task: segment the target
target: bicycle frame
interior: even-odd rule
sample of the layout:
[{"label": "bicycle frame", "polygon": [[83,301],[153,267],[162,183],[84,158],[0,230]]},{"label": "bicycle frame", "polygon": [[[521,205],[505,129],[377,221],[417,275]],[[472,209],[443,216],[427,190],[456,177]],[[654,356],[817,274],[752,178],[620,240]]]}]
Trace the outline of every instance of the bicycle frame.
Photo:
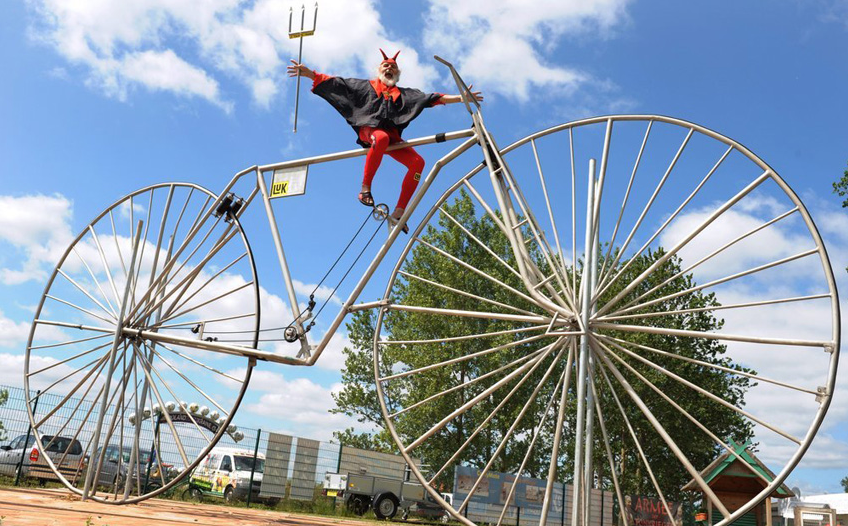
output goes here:
[{"label": "bicycle frame", "polygon": [[[285,356],[245,346],[173,336],[156,332],[125,328],[125,334],[160,342],[178,344],[271,362],[292,365],[310,366],[315,363],[347,315],[357,311],[388,306],[390,300],[384,299],[379,301],[356,304],[357,299],[397,239],[401,226],[406,224],[444,165],[477,144],[482,148],[485,162],[474,170],[488,168],[505,227],[505,231],[515,254],[521,275],[532,297],[542,306],[557,312],[569,323],[576,323],[572,310],[562,302],[556,303],[539,292],[540,288],[546,287],[554,298],[558,295],[550,282],[552,276],[546,277],[531,260],[526,244],[520,234],[520,228],[529,221],[539,233],[538,223],[525,205],[519,188],[483,122],[479,104],[468,96],[470,90],[450,63],[435,57],[449,68],[472,120],[472,128],[422,137],[391,146],[390,150],[467,138],[464,142],[438,160],[424,179],[404,213],[366,269],[319,342],[311,346],[302,322],[308,320],[299,309],[293,283],[282,242],[281,233],[271,202],[266,177],[276,170],[301,167],[367,155],[366,149],[350,150],[301,159],[259,166],[255,165],[235,174],[216,200],[205,213],[204,221],[216,210],[237,183],[247,176],[255,176],[257,184],[235,215],[240,217],[258,193],[262,198],[294,320],[293,324],[297,331],[300,349],[296,357]],[[512,199],[517,200],[524,218],[520,222]]]}]

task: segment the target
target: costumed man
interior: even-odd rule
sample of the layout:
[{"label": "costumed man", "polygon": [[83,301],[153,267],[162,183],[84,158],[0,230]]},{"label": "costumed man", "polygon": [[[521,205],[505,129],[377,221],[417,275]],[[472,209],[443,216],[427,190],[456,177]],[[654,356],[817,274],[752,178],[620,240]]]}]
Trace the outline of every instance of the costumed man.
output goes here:
[{"label": "costumed man", "polygon": [[[401,218],[419,182],[425,163],[424,159],[411,147],[400,148],[386,153],[387,147],[403,141],[400,134],[424,109],[438,105],[462,102],[461,96],[436,93],[427,94],[417,89],[397,87],[401,72],[396,61],[399,51],[391,59],[380,49],[383,59],[377,68],[377,78],[372,80],[335,77],[316,72],[293,60],[287,69],[290,77],[302,76],[313,80],[312,92],[328,101],[345,119],[357,134],[357,143],[369,150],[366,156],[362,185],[358,198],[363,205],[374,207],[374,199],[371,193],[372,181],[385,153],[405,166],[407,170],[396,207],[389,218],[395,222]],[[472,93],[477,100],[482,101],[482,94],[478,91]],[[404,224],[402,231],[407,234],[409,228]]]}]

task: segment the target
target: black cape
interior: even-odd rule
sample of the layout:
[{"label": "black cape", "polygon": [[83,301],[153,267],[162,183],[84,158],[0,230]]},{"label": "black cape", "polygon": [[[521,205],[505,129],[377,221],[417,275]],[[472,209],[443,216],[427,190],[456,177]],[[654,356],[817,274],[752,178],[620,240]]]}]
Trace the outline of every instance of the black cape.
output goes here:
[{"label": "black cape", "polygon": [[400,94],[396,101],[379,95],[368,80],[350,78],[330,77],[313,88],[313,92],[324,99],[337,110],[357,134],[357,143],[365,147],[369,146],[358,139],[359,129],[364,126],[387,129],[396,128],[399,134],[425,109],[434,105],[443,95],[436,93],[426,94],[418,89],[398,87]]}]

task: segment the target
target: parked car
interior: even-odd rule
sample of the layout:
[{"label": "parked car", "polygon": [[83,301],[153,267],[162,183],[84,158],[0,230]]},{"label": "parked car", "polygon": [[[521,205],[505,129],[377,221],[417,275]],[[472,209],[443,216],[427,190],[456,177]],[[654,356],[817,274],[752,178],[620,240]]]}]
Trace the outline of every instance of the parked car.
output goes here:
[{"label": "parked car", "polygon": [[[36,444],[34,436],[20,435],[12,440],[7,444],[0,446],[0,474],[15,477],[20,469],[20,477],[30,477],[38,479],[42,482],[58,479],[48,464],[44,452],[40,451]],[[44,435],[41,440],[46,449],[46,454],[53,462],[65,478],[72,482],[84,472],[86,461],[83,449],[79,441],[68,437]]]},{"label": "parked car", "polygon": [[[253,451],[231,448],[215,447],[207,456],[192,472],[189,479],[190,485],[189,491],[196,498],[201,496],[222,498],[227,501],[240,500],[245,500],[250,491],[252,502],[264,502],[272,506],[279,502],[279,497],[259,497],[265,466],[265,456],[259,452],[254,460]],[[253,473],[253,481],[251,486],[251,473]]]},{"label": "parked car", "polygon": [[[107,445],[106,454],[97,476],[97,484],[113,488],[116,482],[120,488],[123,488],[130,466],[132,446]],[[160,462],[155,457],[151,462],[151,450],[139,450],[137,462],[137,468],[133,470],[133,482],[130,490],[146,483],[148,491],[162,486],[163,478],[166,484],[175,477],[176,473],[172,465],[163,462],[161,466],[163,470],[160,476]],[[93,462],[97,462],[103,448],[99,448],[93,457]],[[148,474],[148,464],[150,469]]]}]

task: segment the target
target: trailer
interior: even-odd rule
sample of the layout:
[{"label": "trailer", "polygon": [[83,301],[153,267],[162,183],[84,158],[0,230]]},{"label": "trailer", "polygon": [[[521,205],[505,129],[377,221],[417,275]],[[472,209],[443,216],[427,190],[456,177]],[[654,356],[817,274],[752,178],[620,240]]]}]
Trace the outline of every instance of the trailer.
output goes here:
[{"label": "trailer", "polygon": [[400,510],[402,518],[417,517],[448,522],[450,516],[426,491],[422,484],[402,480],[361,474],[349,473],[345,476],[335,473],[326,473],[324,491],[327,496],[343,497],[346,508],[356,515],[364,515],[371,508],[378,519],[392,519]]}]

